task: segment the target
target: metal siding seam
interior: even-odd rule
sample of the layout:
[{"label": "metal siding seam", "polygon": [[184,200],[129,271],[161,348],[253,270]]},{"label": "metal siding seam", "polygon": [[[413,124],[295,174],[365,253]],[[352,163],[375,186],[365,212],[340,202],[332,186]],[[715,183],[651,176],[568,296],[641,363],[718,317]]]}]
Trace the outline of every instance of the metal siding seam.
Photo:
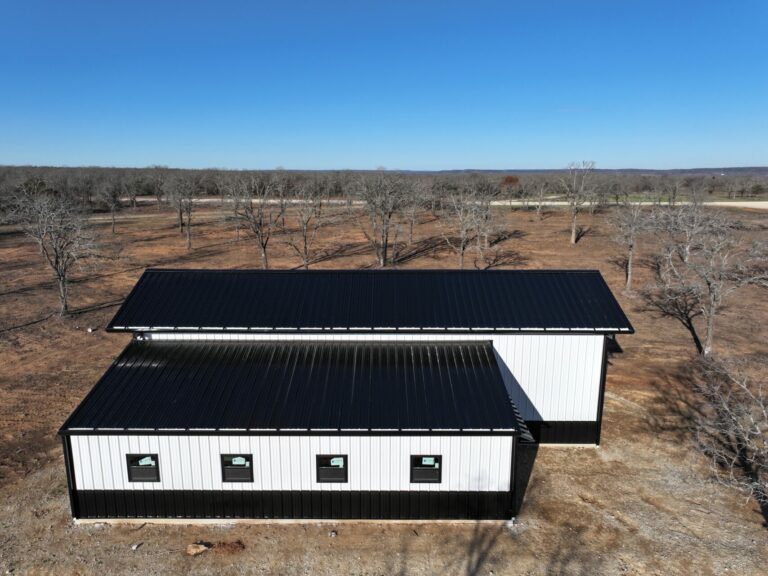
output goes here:
[{"label": "metal siding seam", "polygon": [[541,394],[541,389],[542,383],[546,381],[546,375],[541,366],[538,349],[539,338],[535,336],[525,338],[528,351],[527,355],[524,350],[521,357],[524,358],[527,365],[528,372],[531,376],[531,386],[528,393],[530,398],[536,409],[542,416],[546,411],[546,407],[542,405]]},{"label": "metal siding seam", "polygon": [[93,440],[92,447],[95,447],[96,459],[94,473],[95,480],[99,483],[102,488],[109,485],[106,481],[104,469],[105,460],[102,455],[102,447],[101,439],[98,437],[89,437],[89,439]]},{"label": "metal siding seam", "polygon": [[389,460],[390,474],[390,490],[399,490],[402,485],[398,459],[396,455],[401,449],[401,447],[404,437],[390,437],[388,439],[389,449],[387,455]]},{"label": "metal siding seam", "polygon": [[269,444],[269,461],[271,476],[269,489],[273,491],[281,489],[281,481],[280,460],[279,439],[274,436],[268,436]]},{"label": "metal siding seam", "polygon": [[312,490],[312,476],[314,469],[312,465],[312,459],[311,438],[302,437],[300,438],[301,448],[301,490]]},{"label": "metal siding seam", "polygon": [[107,461],[102,464],[102,467],[107,467],[109,474],[109,485],[115,489],[119,488],[116,476],[115,463],[121,459],[119,453],[114,445],[114,437],[105,436],[102,441],[107,453]]},{"label": "metal siding seam", "polygon": [[95,489],[99,489],[100,488],[96,473],[95,467],[97,463],[93,453],[92,444],[94,437],[88,436],[84,438],[88,464],[87,469],[84,466],[84,470],[86,473],[86,485]]},{"label": "metal siding seam", "polygon": [[574,407],[572,404],[572,396],[574,391],[578,392],[578,399],[573,397],[573,401],[583,402],[583,394],[587,391],[584,386],[583,376],[581,373],[581,357],[582,353],[581,346],[581,341],[576,337],[559,337],[562,338],[567,338],[569,354],[569,360],[568,365],[561,368],[561,371],[564,372],[561,384],[562,390],[558,395],[561,407],[557,412],[557,420],[571,420],[570,415],[575,412]]},{"label": "metal siding seam", "polygon": [[287,467],[290,477],[290,481],[287,489],[294,491],[301,490],[301,464],[300,453],[301,449],[300,444],[301,437],[286,437],[287,450],[288,454],[287,459],[288,460]]},{"label": "metal siding seam", "polygon": [[460,437],[460,445],[459,468],[460,472],[459,479],[459,484],[458,491],[464,491],[469,489],[469,481],[468,481],[470,470],[470,463],[468,459],[467,442],[469,439],[465,437]]},{"label": "metal siding seam", "polygon": [[271,473],[269,461],[269,448],[270,436],[259,436],[257,440],[259,448],[258,453],[258,458],[260,482],[259,490],[268,490],[271,483]]},{"label": "metal siding seam", "polygon": [[200,484],[199,488],[202,490],[211,490],[213,486],[213,471],[210,461],[206,462],[204,455],[212,453],[210,446],[209,437],[205,436],[197,437],[197,451],[196,462],[200,469]]},{"label": "metal siding seam", "polygon": [[[569,389],[574,385],[578,386],[578,346],[567,336],[556,336],[561,346],[567,351],[568,362],[564,362],[558,363],[558,380],[557,389],[550,392],[553,396],[556,402],[557,407],[555,411],[556,416],[555,419],[565,419],[569,408],[568,403],[568,397]],[[549,350],[547,356],[550,357]]]},{"label": "metal siding seam", "polygon": [[[540,344],[539,361],[545,367],[546,379],[546,385],[542,390],[542,403],[547,409],[548,418],[559,419],[562,401],[562,391],[564,387],[563,377],[571,367],[572,357],[569,340],[562,340],[560,335],[549,337],[539,337]],[[550,350],[551,338],[555,339],[555,348],[561,351],[560,359],[550,358]]]},{"label": "metal siding seam", "polygon": [[454,436],[450,438],[449,447],[449,453],[450,463],[448,463],[444,472],[448,472],[446,479],[448,482],[448,489],[451,491],[456,491],[460,490],[462,469],[461,464],[461,448],[460,437]]},{"label": "metal siding seam", "polygon": [[580,403],[579,410],[569,414],[563,419],[573,421],[584,420],[589,419],[588,414],[594,407],[596,403],[597,380],[592,377],[592,371],[593,361],[592,352],[594,347],[592,340],[595,336],[589,335],[581,337],[577,341],[579,346],[578,371],[581,383],[581,392],[579,396]]}]

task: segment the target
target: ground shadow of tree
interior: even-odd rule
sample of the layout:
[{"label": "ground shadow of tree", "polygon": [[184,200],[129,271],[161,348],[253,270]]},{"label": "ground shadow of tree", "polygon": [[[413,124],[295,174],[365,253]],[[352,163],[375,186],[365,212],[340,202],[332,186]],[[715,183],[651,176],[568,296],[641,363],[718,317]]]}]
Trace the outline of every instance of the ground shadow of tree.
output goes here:
[{"label": "ground shadow of tree", "polygon": [[408,576],[408,561],[410,545],[411,532],[418,535],[415,529],[411,530],[402,530],[399,538],[400,542],[399,551],[397,555],[390,556],[385,564],[385,570],[384,574],[391,575],[404,576]]},{"label": "ground shadow of tree", "polygon": [[606,573],[605,559],[601,556],[595,554],[594,549],[590,544],[586,526],[580,526],[566,522],[560,526],[563,534],[559,541],[559,544],[548,559],[545,572],[549,576],[595,576]]},{"label": "ground shadow of tree", "polygon": [[504,524],[483,522],[479,521],[471,525],[469,532],[465,531],[451,539],[449,546],[454,552],[449,558],[446,568],[445,573],[468,576],[477,576],[482,573],[486,573],[486,568],[501,561],[500,552],[496,549],[500,539],[506,532]]},{"label": "ground shadow of tree", "polygon": [[[344,242],[333,245],[322,251],[316,258],[312,260],[311,265],[347,257],[359,256],[371,253],[370,244],[366,242]],[[295,268],[301,268],[300,265]]]},{"label": "ground shadow of tree", "polygon": [[[707,417],[706,406],[694,392],[697,375],[690,362],[685,362],[673,367],[667,372],[661,372],[649,383],[654,391],[653,408],[648,411],[646,420],[651,429],[670,434],[676,441],[690,446],[691,450],[696,450],[697,423]],[[768,529],[768,502],[757,502],[758,512],[762,517],[762,526]],[[722,443],[724,450],[737,454],[740,447],[728,444],[729,438],[714,438],[710,441]],[[747,469],[742,472],[749,475],[755,472]]]},{"label": "ground shadow of tree", "polygon": [[667,371],[660,371],[650,382],[654,395],[652,401],[652,407],[648,412],[645,418],[651,429],[672,434],[676,441],[692,441],[695,426],[697,419],[703,416],[700,404],[695,401],[694,395],[691,391],[694,383],[694,376],[692,370],[685,364],[673,366]]},{"label": "ground shadow of tree", "polygon": [[505,250],[501,249],[493,248],[483,252],[482,255],[474,260],[474,268],[482,270],[489,270],[502,267],[511,266],[521,266],[529,261],[529,258],[517,251],[509,249]]},{"label": "ground shadow of tree", "polygon": [[399,242],[392,247],[394,256],[393,261],[394,265],[402,264],[416,259],[428,256],[435,257],[444,247],[443,237],[433,236],[414,242],[409,245],[403,242]]},{"label": "ground shadow of tree", "polygon": [[574,243],[578,243],[584,238],[588,236],[594,235],[593,227],[580,225],[576,227],[575,241]]}]

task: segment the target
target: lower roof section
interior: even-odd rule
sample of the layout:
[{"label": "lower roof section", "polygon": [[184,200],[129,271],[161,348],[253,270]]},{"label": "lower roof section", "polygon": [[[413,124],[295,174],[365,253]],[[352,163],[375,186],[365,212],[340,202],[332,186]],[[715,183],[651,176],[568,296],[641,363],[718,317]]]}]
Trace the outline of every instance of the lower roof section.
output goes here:
[{"label": "lower roof section", "polygon": [[85,433],[89,431],[146,433],[175,431],[198,433],[329,432],[436,433],[518,432],[519,428],[516,411],[508,395],[490,342],[335,342],[299,341],[285,342],[149,341],[133,340],[61,428],[62,433]]}]

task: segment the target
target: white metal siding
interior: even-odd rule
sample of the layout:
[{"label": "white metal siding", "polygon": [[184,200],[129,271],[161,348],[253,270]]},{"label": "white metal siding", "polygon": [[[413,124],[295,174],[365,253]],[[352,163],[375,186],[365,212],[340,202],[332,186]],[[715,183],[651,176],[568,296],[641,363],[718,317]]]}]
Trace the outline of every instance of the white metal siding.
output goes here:
[{"label": "white metal siding", "polygon": [[[512,447],[513,438],[509,436],[210,436],[75,435],[71,439],[73,465],[77,490],[236,490],[403,491],[508,491],[510,486]],[[158,453],[161,482],[128,482],[126,456],[130,453]],[[253,454],[253,483],[222,483],[220,455],[238,453]],[[348,483],[316,483],[316,454],[348,454]],[[410,483],[410,455],[442,454],[442,482],[438,484]]]},{"label": "white metal siding", "polygon": [[435,334],[409,333],[387,334],[299,334],[149,333],[150,338],[160,340],[255,340],[402,341],[491,341],[499,356],[502,375],[511,397],[525,420],[566,421],[596,421],[597,417],[603,356],[603,334]]}]

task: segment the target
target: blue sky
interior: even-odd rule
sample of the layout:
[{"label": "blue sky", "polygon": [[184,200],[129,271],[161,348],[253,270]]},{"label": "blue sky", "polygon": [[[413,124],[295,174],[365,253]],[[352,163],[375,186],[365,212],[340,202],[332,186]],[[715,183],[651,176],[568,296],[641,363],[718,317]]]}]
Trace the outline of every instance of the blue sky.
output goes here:
[{"label": "blue sky", "polygon": [[335,1],[233,2],[0,0],[0,164],[220,167],[230,168],[351,169],[559,168],[574,160],[591,159],[604,168],[639,167],[654,168],[768,165],[768,1],[578,1]]}]

